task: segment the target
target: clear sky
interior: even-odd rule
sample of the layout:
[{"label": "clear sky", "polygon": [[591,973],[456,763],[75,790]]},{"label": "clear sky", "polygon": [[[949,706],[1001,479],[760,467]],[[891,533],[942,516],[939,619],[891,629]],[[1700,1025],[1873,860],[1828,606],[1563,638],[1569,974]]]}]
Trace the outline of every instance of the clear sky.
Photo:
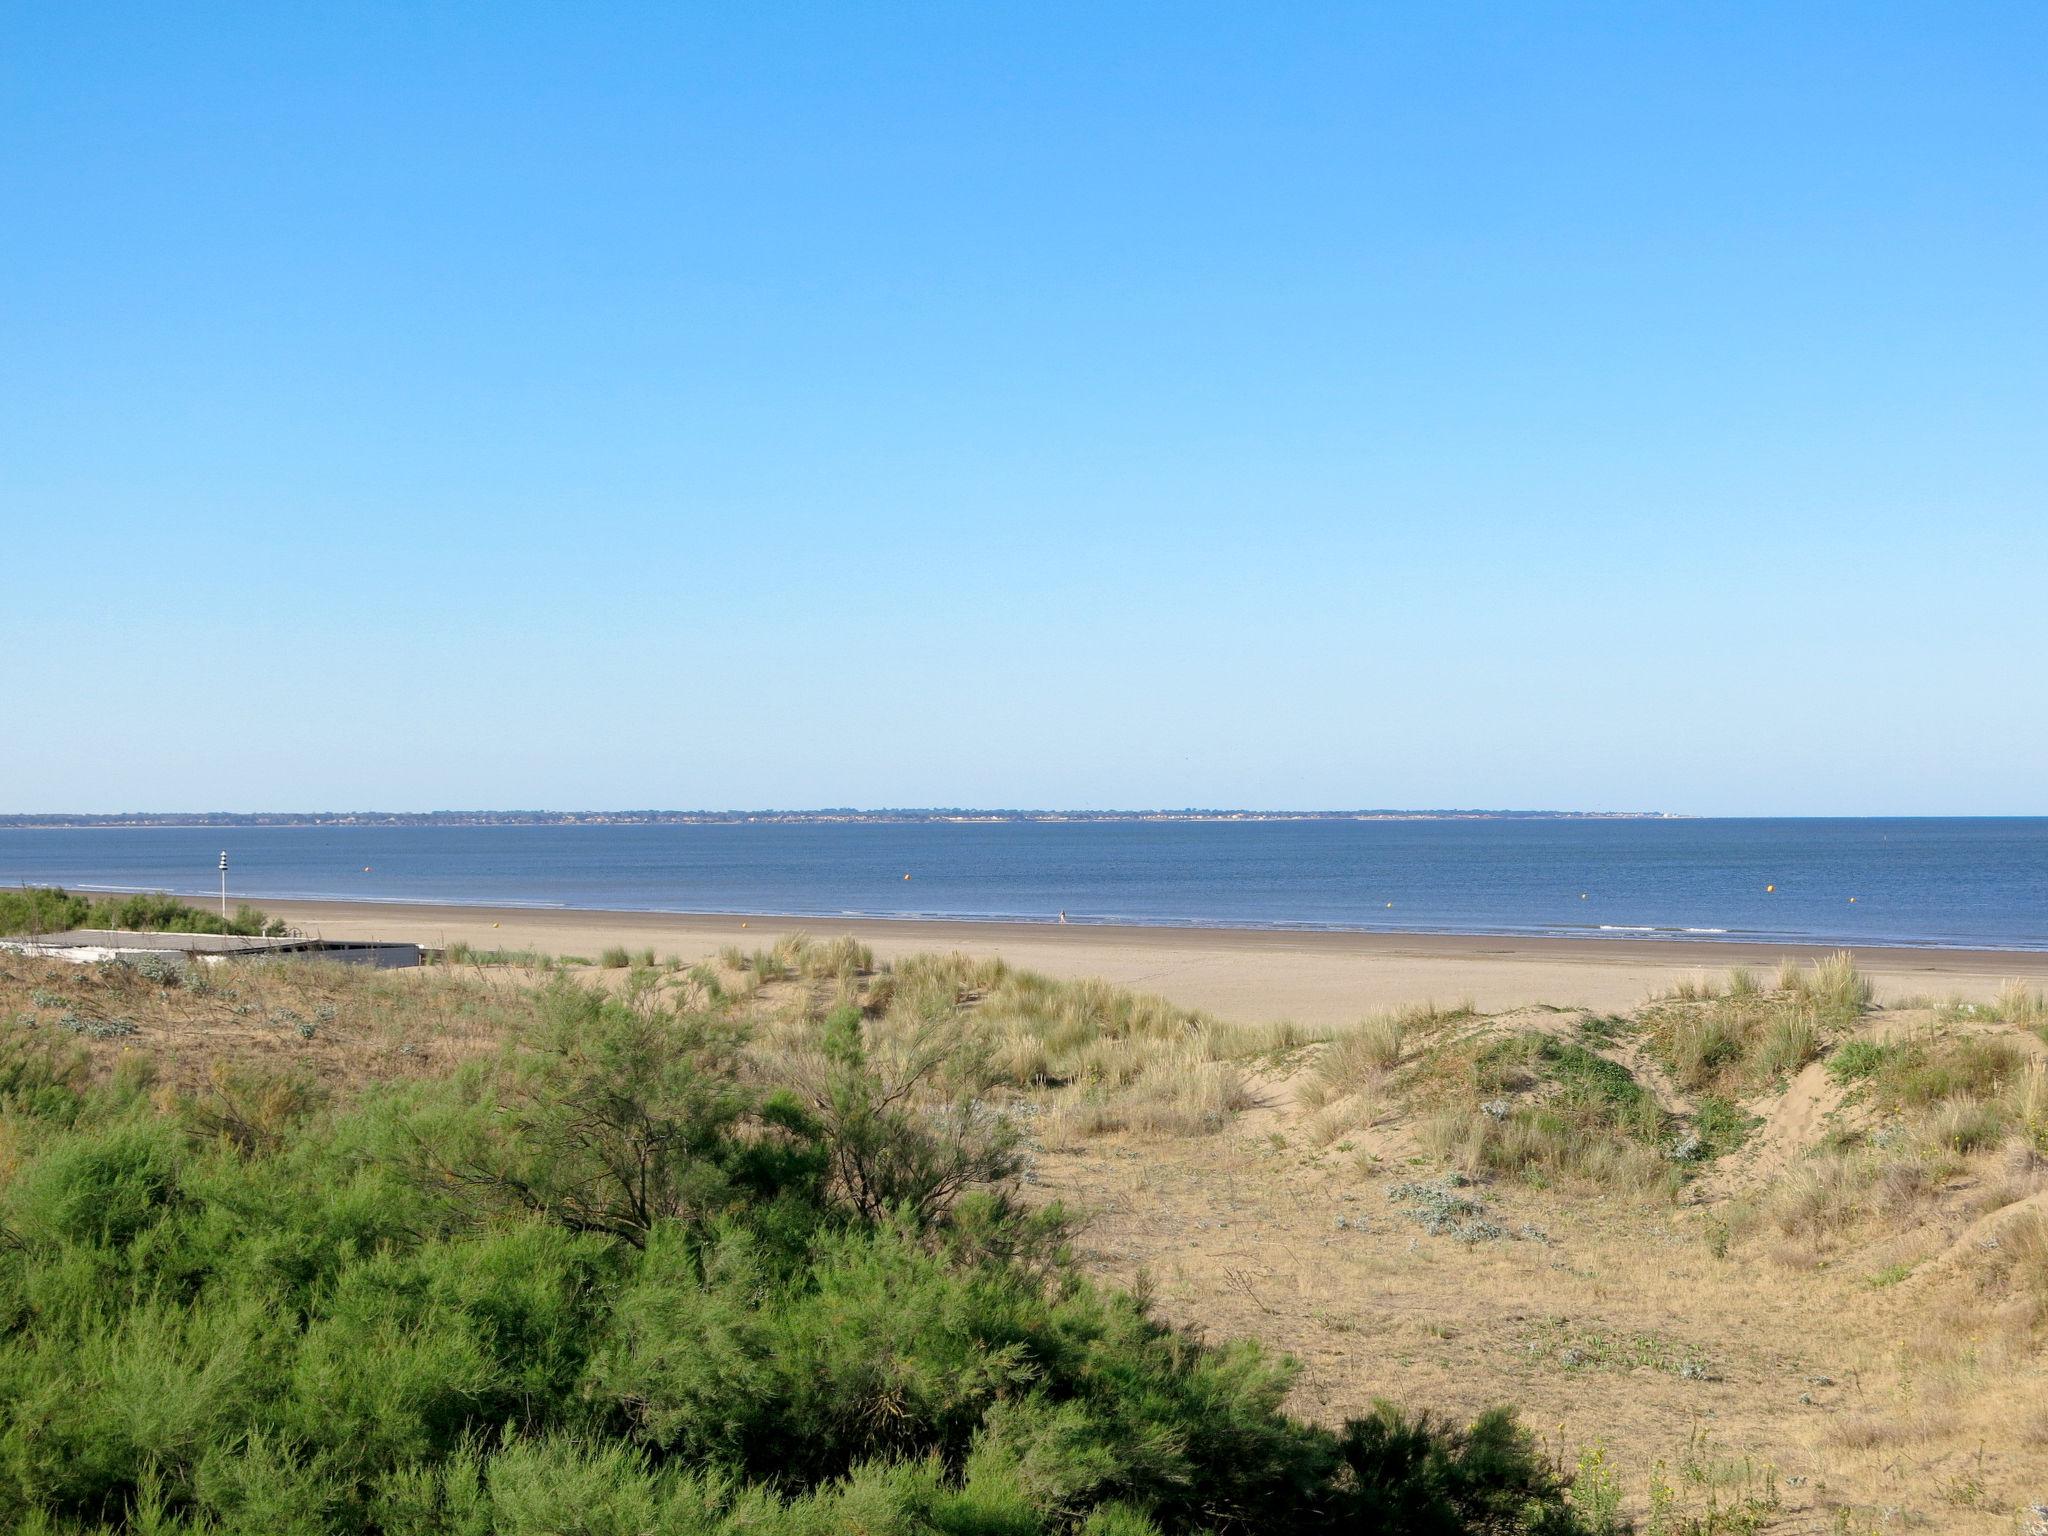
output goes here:
[{"label": "clear sky", "polygon": [[2048,813],[2048,6],[2025,4],[1087,4],[1061,5],[10,5],[0,16],[0,810],[897,805],[1650,808],[1732,813]]}]

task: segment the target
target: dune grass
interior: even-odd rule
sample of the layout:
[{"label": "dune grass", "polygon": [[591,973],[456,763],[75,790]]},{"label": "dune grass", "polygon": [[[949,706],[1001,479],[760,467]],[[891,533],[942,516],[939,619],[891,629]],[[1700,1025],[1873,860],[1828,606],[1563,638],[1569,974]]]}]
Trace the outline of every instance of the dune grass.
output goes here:
[{"label": "dune grass", "polygon": [[1822,1022],[1852,1022],[1870,1008],[1875,995],[1871,982],[1857,969],[1852,952],[1838,950],[1803,968],[1790,960],[1780,967],[1779,990],[1801,1005]]},{"label": "dune grass", "polygon": [[1669,1193],[1682,1181],[1683,1173],[1665,1153],[1674,1128],[1655,1100],[1626,1067],[1577,1042],[1542,1032],[1482,1032],[1449,1042],[1420,1059],[1404,1085],[1418,1115],[1417,1138],[1427,1152],[1467,1175],[1504,1174],[1539,1184],[1562,1178]]},{"label": "dune grass", "polygon": [[1992,1013],[1998,1020],[2032,1030],[2048,1042],[2048,996],[2020,981],[2007,981],[1992,1005]]},{"label": "dune grass", "polygon": [[1988,1208],[2023,1198],[2040,1184],[2039,1158],[2048,1148],[2048,1066],[2026,1054],[2012,1038],[1982,1031],[1987,1018],[1950,1006],[1935,1010],[1933,1019],[1883,1033],[1859,1034],[1833,1043],[1824,1057],[1829,1078],[1843,1093],[1850,1113],[1812,1154],[1771,1180],[1734,1218],[1774,1235],[1773,1257],[1793,1267],[1811,1268],[1876,1231],[1912,1227],[1916,1209],[1933,1207],[1955,1180],[1978,1179]]},{"label": "dune grass", "polygon": [[515,967],[547,971],[560,963],[554,955],[531,948],[478,948],[457,940],[447,945],[440,955],[440,963],[451,966]]},{"label": "dune grass", "polygon": [[1788,960],[1781,968],[1774,987],[1766,989],[1753,971],[1733,970],[1722,984],[1704,976],[1681,984],[1670,996],[1646,1009],[1642,1017],[1647,1047],[1681,1090],[1730,1100],[1757,1093],[1822,1056],[1832,1038],[1859,1020],[1872,1004],[1872,989],[1847,952],[1837,952],[1807,966]]},{"label": "dune grass", "polygon": [[940,1039],[948,1044],[943,1063],[930,1076],[936,1087],[1045,1097],[1044,1136],[1056,1142],[1117,1133],[1152,1136],[1211,1133],[1253,1101],[1247,1068],[1256,1059],[1305,1044],[1310,1035],[1290,1025],[1235,1026],[1153,997],[1093,981],[1062,981],[957,954],[917,956],[877,969],[867,948],[845,940],[822,945],[799,937],[771,951],[742,956],[741,975],[799,986],[775,1003],[761,1030],[756,1049],[796,1060],[813,1051],[824,1020],[834,1008],[851,1005],[867,1017],[878,1047],[912,1058]]},{"label": "dune grass", "polygon": [[722,947],[717,958],[720,966],[729,971],[751,973],[764,982],[796,977],[814,979],[847,977],[872,973],[875,968],[871,949],[847,936],[823,943],[800,931],[783,936],[775,944],[749,952],[734,944]]},{"label": "dune grass", "polygon": [[1354,1030],[1331,1040],[1315,1059],[1314,1075],[1331,1094],[1339,1095],[1364,1091],[1374,1086],[1401,1061],[1408,1034],[1407,1021],[1398,1013],[1369,1017]]},{"label": "dune grass", "polygon": [[1311,1071],[1296,1083],[1296,1102],[1314,1116],[1307,1128],[1312,1142],[1324,1146],[1372,1125],[1394,1098],[1395,1071],[1408,1057],[1447,1030],[1478,1017],[1468,1001],[1446,1011],[1432,1003],[1369,1015],[1353,1028],[1338,1032],[1315,1052]]}]

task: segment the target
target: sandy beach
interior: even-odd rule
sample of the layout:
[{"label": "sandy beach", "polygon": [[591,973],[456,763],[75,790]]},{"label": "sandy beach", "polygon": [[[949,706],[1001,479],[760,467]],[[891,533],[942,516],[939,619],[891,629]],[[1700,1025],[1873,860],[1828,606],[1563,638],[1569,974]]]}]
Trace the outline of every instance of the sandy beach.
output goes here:
[{"label": "sandy beach", "polygon": [[[1563,939],[949,922],[818,920],[641,912],[415,904],[265,901],[264,909],[309,933],[325,937],[400,939],[432,945],[456,943],[589,956],[612,944],[695,963],[731,943],[753,949],[798,929],[822,938],[852,933],[884,959],[929,950],[992,956],[1060,978],[1095,977],[1248,1023],[1287,1018],[1310,1024],[1344,1023],[1374,1009],[1413,1003],[1470,1001],[1484,1010],[1540,1002],[1610,1011],[1627,1009],[1685,977],[1743,966],[1772,970],[1784,955],[1810,960],[1825,950],[1798,946],[1644,940]],[[2048,981],[2048,952],[1867,948],[1856,953],[1885,1002],[1921,997],[1989,998],[2007,978]]]}]

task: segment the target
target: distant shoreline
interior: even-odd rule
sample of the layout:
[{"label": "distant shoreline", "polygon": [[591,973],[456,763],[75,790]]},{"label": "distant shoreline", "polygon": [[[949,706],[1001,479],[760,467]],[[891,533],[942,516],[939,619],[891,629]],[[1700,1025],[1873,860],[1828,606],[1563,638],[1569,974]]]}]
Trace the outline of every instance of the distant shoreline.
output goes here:
[{"label": "distant shoreline", "polygon": [[1171,822],[1542,821],[1693,819],[1674,812],[1444,809],[1366,809],[1293,812],[1249,809],[1047,810],[945,808],[856,810],[834,809],[809,810],[713,811],[504,811],[237,813],[217,812],[0,814],[0,830],[78,830],[131,828],[492,827],[511,826],[819,824],[879,825],[1140,823]]}]

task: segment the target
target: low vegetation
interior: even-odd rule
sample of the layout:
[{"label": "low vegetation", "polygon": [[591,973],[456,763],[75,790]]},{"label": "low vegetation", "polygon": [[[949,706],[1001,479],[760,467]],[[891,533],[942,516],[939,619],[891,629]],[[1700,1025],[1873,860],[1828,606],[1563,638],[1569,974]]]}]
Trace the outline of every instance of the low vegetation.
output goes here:
[{"label": "low vegetation", "polygon": [[1666,1152],[1672,1138],[1671,1119],[1626,1067],[1579,1042],[1544,1032],[1476,1034],[1434,1053],[1418,1070],[1412,1089],[1423,1116],[1417,1134],[1424,1149],[1462,1173],[1509,1174],[1534,1183],[1561,1176],[1670,1191],[1682,1176]]},{"label": "low vegetation", "polygon": [[[1060,1209],[1022,1201],[1017,1127],[978,1098],[974,1084],[1086,1073],[1088,1026],[1181,1050],[1188,1021],[1098,990],[1067,991],[962,962],[905,968],[886,989],[814,963],[823,997],[782,1014],[703,1001],[703,978],[636,969],[621,991],[567,982],[516,992],[436,971],[406,981],[306,969],[227,978],[220,996],[33,961],[0,974],[0,992],[31,997],[0,1033],[0,1523],[43,1532],[659,1533],[1359,1531],[1569,1532],[1582,1529],[1562,1472],[1502,1410],[1457,1426],[1383,1406],[1331,1427],[1283,1411],[1297,1368],[1253,1342],[1207,1343],[1080,1271]],[[195,1083],[154,1082],[151,1055],[82,1042],[48,1022],[91,996],[160,1021],[165,1011],[286,998],[335,1012],[277,1035],[315,1054],[363,1012],[310,998],[357,986],[400,1008],[408,985],[438,1021],[462,995],[505,1027],[504,1043],[457,1070],[363,1084],[227,1061]],[[958,1019],[962,986],[1001,1003],[973,1033],[945,1042],[934,1028]]]},{"label": "low vegetation", "polygon": [[285,926],[244,903],[230,919],[163,893],[129,895],[91,899],[53,887],[23,887],[0,890],[0,936],[34,936],[81,928],[256,936],[284,934]]},{"label": "low vegetation", "polygon": [[1950,1000],[1938,1009],[1939,1018],[1946,1023],[2004,1023],[2031,1030],[2048,1042],[2048,995],[2021,982],[2012,981],[2005,984],[1995,999],[1987,1001]]},{"label": "low vegetation", "polygon": [[1771,1253],[1791,1267],[1811,1267],[1852,1246],[1871,1230],[1909,1226],[1917,1209],[1933,1208],[1954,1180],[1970,1172],[1972,1159],[2011,1149],[2005,1166],[1991,1175],[1982,1202],[1991,1210],[2024,1198],[2042,1184],[2036,1163],[2048,1148],[2048,1070],[2007,1039],[1950,1032],[1937,1023],[1920,1034],[1847,1040],[1827,1056],[1828,1076],[1844,1094],[1845,1116],[1812,1154],[1768,1187],[1738,1218],[1756,1221],[1779,1239]]},{"label": "low vegetation", "polygon": [[1722,985],[1705,978],[1681,985],[1671,997],[1647,1009],[1641,1020],[1649,1049],[1681,1090],[1730,1100],[1762,1092],[1819,1057],[1833,1037],[1854,1026],[1872,1004],[1871,987],[1846,953],[1835,953],[1807,967],[1790,962],[1780,969],[1775,987],[1765,987],[1751,971],[1735,970]]},{"label": "low vegetation", "polygon": [[1309,1036],[1289,1025],[1238,1027],[1152,997],[1090,981],[1064,982],[959,955],[914,956],[881,971],[866,948],[846,941],[818,945],[799,936],[770,951],[720,957],[746,983],[803,981],[760,1031],[759,1051],[802,1059],[825,1012],[847,1006],[860,1010],[879,1049],[905,1060],[935,1055],[930,1079],[952,1093],[1044,1095],[1047,1112],[1042,1132],[1054,1143],[1110,1134],[1173,1135],[1214,1132],[1253,1100],[1246,1069],[1256,1060],[1303,1045]]},{"label": "low vegetation", "polygon": [[[1288,1529],[1680,1531],[2007,1529],[2048,1436],[2048,1057],[2033,1039],[2038,993],[1877,1008],[1863,979],[1836,961],[1695,983],[1626,1014],[1409,1008],[1329,1031],[1230,1024],[1167,1002],[955,955],[881,963],[861,945],[796,937],[694,964],[626,951],[624,963],[477,951],[416,973],[306,965],[144,970],[0,959],[0,1527],[39,1530],[1150,1532]],[[1487,1405],[1506,1399],[1545,1428],[1541,1450]],[[1372,1406],[1380,1396],[1452,1409],[1447,1421]],[[1303,1365],[1240,1341],[1271,1337]]]},{"label": "low vegetation", "polygon": [[512,967],[548,971],[555,969],[560,962],[556,956],[531,948],[477,948],[465,942],[449,943],[438,955],[438,963],[449,966]]}]

